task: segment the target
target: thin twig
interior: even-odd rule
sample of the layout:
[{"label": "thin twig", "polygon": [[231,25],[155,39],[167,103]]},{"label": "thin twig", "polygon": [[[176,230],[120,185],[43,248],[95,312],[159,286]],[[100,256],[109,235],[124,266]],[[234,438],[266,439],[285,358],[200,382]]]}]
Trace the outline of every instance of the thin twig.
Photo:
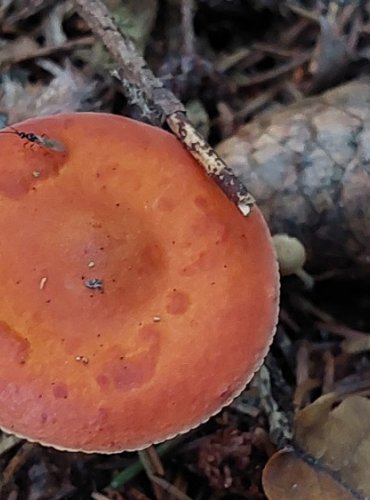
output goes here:
[{"label": "thin twig", "polygon": [[194,7],[193,0],[181,0],[181,18],[182,22],[183,42],[183,51],[184,55],[192,56],[194,53],[195,37],[193,23],[193,13]]},{"label": "thin twig", "polygon": [[95,34],[101,39],[118,66],[114,74],[122,84],[128,99],[139,107],[144,116],[148,118],[151,122],[159,124],[165,117],[174,113],[184,113],[184,107],[172,93],[164,87],[162,82],[151,72],[142,56],[138,53],[135,45],[118,27],[107,8],[100,0],[74,0],[81,14]]},{"label": "thin twig", "polygon": [[304,52],[291,61],[280,65],[270,70],[268,70],[252,76],[244,76],[239,78],[237,82],[238,86],[244,89],[248,87],[253,86],[264,83],[277,78],[283,75],[292,71],[298,67],[310,61],[312,55],[311,52]]},{"label": "thin twig", "polygon": [[297,57],[299,54],[297,50],[288,49],[279,47],[274,45],[263,42],[255,42],[252,46],[253,50],[257,50],[262,52],[266,54],[270,54],[274,56],[278,56],[278,57],[291,59]]},{"label": "thin twig", "polygon": [[288,8],[293,12],[298,15],[304,17],[304,18],[316,23],[319,24],[319,15],[307,9],[301,7],[297,5],[292,4],[288,2],[286,5],[287,9]]},{"label": "thin twig", "polygon": [[175,113],[167,117],[167,123],[176,136],[180,139],[191,154],[205,169],[208,175],[213,178],[225,193],[238,207],[241,212],[246,216],[250,214],[251,208],[255,200],[239,179],[233,173],[230,169],[217,154],[214,150],[182,115],[183,114]]},{"label": "thin twig", "polygon": [[108,50],[118,65],[114,75],[119,79],[130,102],[137,105],[140,109],[143,115],[153,123],[158,125],[165,120],[170,128],[193,156],[203,167],[209,176],[213,178],[229,198],[236,204],[244,216],[249,214],[254,203],[254,199],[242,183],[225,163],[190,123],[185,116],[185,109],[181,103],[150,70],[145,61],[138,52],[133,42],[123,33],[118,28],[105,5],[99,0],[74,0],[80,13],[95,34],[100,37]]},{"label": "thin twig", "polygon": [[152,483],[152,489],[156,500],[160,500],[162,495],[162,490],[158,484],[153,481],[153,478],[156,474],[153,468],[150,455],[148,453],[148,449],[143,449],[145,450],[138,451],[139,458],[147,475],[147,476]]},{"label": "thin twig", "polygon": [[95,39],[91,36],[85,36],[75,40],[71,40],[64,43],[56,46],[52,46],[40,47],[35,49],[31,49],[30,51],[13,58],[12,56],[6,57],[1,61],[0,66],[1,70],[10,66],[13,66],[28,60],[45,57],[49,57],[53,55],[75,50],[84,47],[93,45]]},{"label": "thin twig", "polygon": [[149,448],[138,452],[140,459],[143,465],[145,471],[149,479],[152,483],[153,490],[157,499],[163,498],[162,497],[161,491],[163,490],[175,496],[179,500],[192,500],[192,499],[164,478],[162,472],[164,473],[163,467],[160,465],[158,468],[158,457],[154,458],[155,454],[155,450],[153,446]]},{"label": "thin twig", "polygon": [[166,480],[157,476],[153,475],[151,478],[152,481],[158,485],[165,491],[173,496],[179,500],[192,500],[191,497],[190,497],[181,491],[174,485],[170,483]]},{"label": "thin twig", "polygon": [[163,476],[165,475],[165,471],[163,465],[159,456],[154,446],[152,445],[145,450],[147,453],[148,457],[150,460],[151,465],[153,473],[159,476]]},{"label": "thin twig", "polygon": [[276,84],[272,86],[272,87],[265,91],[260,93],[258,96],[251,100],[243,107],[239,111],[235,113],[234,119],[236,123],[241,123],[247,120],[251,116],[271,102],[275,96],[281,89],[281,84]]},{"label": "thin twig", "polygon": [[34,443],[25,442],[19,449],[15,455],[10,459],[6,466],[3,470],[0,480],[0,498],[5,498],[5,492],[6,490],[13,480],[16,473],[23,465],[28,459],[33,452],[34,454],[35,447]]}]

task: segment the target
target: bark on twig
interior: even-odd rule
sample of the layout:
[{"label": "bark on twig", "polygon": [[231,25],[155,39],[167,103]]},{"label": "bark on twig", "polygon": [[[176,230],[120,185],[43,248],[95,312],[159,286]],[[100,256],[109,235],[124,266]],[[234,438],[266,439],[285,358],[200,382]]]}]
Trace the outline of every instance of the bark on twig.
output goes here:
[{"label": "bark on twig", "polygon": [[166,120],[168,125],[196,160],[202,165],[205,170],[218,184],[225,193],[238,207],[244,215],[248,215],[254,202],[253,198],[239,179],[235,176],[231,170],[188,121],[185,115],[185,109],[181,103],[163,84],[151,71],[144,60],[137,51],[133,42],[118,28],[105,5],[99,0],[74,0],[80,13],[95,34],[100,37],[118,66],[114,74],[122,84],[127,97],[131,103],[136,104],[140,109],[143,115],[153,123],[158,125]]}]

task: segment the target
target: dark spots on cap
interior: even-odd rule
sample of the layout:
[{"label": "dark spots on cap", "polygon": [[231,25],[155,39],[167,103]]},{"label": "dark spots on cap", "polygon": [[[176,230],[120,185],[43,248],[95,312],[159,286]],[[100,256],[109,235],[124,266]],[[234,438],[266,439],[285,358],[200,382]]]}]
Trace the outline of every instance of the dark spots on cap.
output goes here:
[{"label": "dark spots on cap", "polygon": [[0,193],[5,196],[9,198],[19,198],[23,196],[31,189],[34,180],[30,175],[30,179],[25,176],[23,178],[19,178],[10,170],[2,169],[0,180]]},{"label": "dark spots on cap", "polygon": [[97,418],[96,420],[98,425],[102,425],[106,423],[108,421],[109,417],[109,411],[108,409],[104,407],[100,407],[98,410],[97,414]]},{"label": "dark spots on cap", "polygon": [[157,200],[157,208],[159,211],[166,212],[170,212],[175,208],[177,204],[176,200],[173,199],[165,196],[162,197]]},{"label": "dark spots on cap", "polygon": [[151,324],[149,324],[141,327],[138,332],[138,346],[140,351],[144,344],[146,344],[146,349],[148,354],[154,354],[158,355],[160,346],[160,332],[159,328]]},{"label": "dark spots on cap", "polygon": [[64,383],[55,383],[53,386],[52,390],[53,394],[56,399],[67,399],[68,397],[68,388],[66,384]]},{"label": "dark spots on cap", "polygon": [[[2,169],[0,173],[0,194],[12,199],[18,199],[24,196],[31,190],[36,191],[36,185],[45,182],[48,178],[57,176],[65,164],[65,155],[55,155],[45,154],[44,148],[34,149],[27,149],[22,146],[22,141],[18,141],[13,149],[13,154],[11,159],[10,157],[8,166]],[[2,154],[10,155],[10,149]]]},{"label": "dark spots on cap", "polygon": [[161,250],[158,245],[155,244],[151,245],[147,245],[142,249],[137,258],[137,263],[136,268],[138,276],[148,276],[154,273],[163,266]]},{"label": "dark spots on cap", "polygon": [[97,377],[96,381],[103,391],[112,386],[119,392],[126,392],[140,387],[150,381],[154,374],[158,360],[161,346],[160,333],[159,329],[153,325],[146,325],[139,328],[136,343],[129,351],[125,352],[116,347],[109,352],[110,361],[104,364],[101,371]]},{"label": "dark spots on cap", "polygon": [[108,376],[103,373],[97,374],[96,381],[101,388],[103,389],[107,388],[110,384],[110,382]]},{"label": "dark spots on cap", "polygon": [[195,238],[206,239],[210,243],[219,244],[227,240],[229,231],[225,223],[220,220],[218,216],[213,214],[209,214],[198,218],[194,222],[191,227],[192,233]]},{"label": "dark spots on cap", "polygon": [[30,353],[30,343],[27,338],[22,337],[19,333],[12,329],[6,322],[0,320],[0,338],[1,352],[5,355],[7,360],[22,365],[26,363]]},{"label": "dark spots on cap", "polygon": [[141,386],[149,379],[148,374],[150,370],[150,361],[148,367],[144,359],[138,360],[128,359],[123,363],[113,363],[111,369],[112,377],[115,388],[121,391],[125,391],[136,388]]},{"label": "dark spots on cap", "polygon": [[194,203],[197,207],[203,211],[207,211],[209,207],[209,203],[206,197],[199,195],[194,198]]},{"label": "dark spots on cap", "polygon": [[190,304],[190,300],[188,295],[181,291],[171,291],[168,296],[168,300],[166,306],[166,310],[169,314],[176,315],[180,315],[185,313],[188,309]]},{"label": "dark spots on cap", "polygon": [[199,253],[197,257],[189,264],[181,269],[180,272],[181,275],[188,277],[192,276],[202,271],[207,271],[211,269],[213,264],[212,258],[209,252],[204,251]]},{"label": "dark spots on cap", "polygon": [[40,416],[40,421],[42,425],[46,424],[48,420],[48,414],[46,412],[42,412]]},{"label": "dark spots on cap", "polygon": [[[81,336],[76,334],[72,334],[74,335],[67,335],[63,338],[65,339],[63,343],[62,342],[63,351],[69,356],[75,356],[79,353],[84,351],[84,342]],[[62,332],[64,333],[62,334],[66,333],[68,332]]]}]

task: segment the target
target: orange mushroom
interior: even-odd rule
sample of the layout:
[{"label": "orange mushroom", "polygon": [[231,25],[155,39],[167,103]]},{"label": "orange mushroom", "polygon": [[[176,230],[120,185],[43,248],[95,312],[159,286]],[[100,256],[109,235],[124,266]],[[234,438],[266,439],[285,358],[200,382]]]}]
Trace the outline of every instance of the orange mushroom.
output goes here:
[{"label": "orange mushroom", "polygon": [[[0,427],[6,431],[61,449],[109,453],[142,448],[188,430],[205,421],[238,395],[261,364],[271,342],[277,318],[278,302],[278,271],[269,233],[260,211],[256,207],[246,219],[207,176],[173,136],[159,129],[117,116],[105,114],[75,113],[29,120],[15,126],[17,131],[50,137],[50,141],[32,141],[15,133],[0,133],[0,265],[1,287],[0,314]],[[52,142],[64,146],[57,149],[47,147]]]}]

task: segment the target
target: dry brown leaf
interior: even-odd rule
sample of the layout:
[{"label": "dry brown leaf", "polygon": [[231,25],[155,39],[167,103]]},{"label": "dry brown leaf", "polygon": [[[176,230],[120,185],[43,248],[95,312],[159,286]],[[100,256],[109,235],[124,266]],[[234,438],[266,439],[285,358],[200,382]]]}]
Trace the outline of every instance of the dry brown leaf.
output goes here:
[{"label": "dry brown leaf", "polygon": [[263,472],[262,482],[265,493],[269,500],[353,500],[359,497],[352,493],[343,485],[314,461],[310,462],[306,460],[293,450],[282,450],[274,454],[268,462]]},{"label": "dry brown leaf", "polygon": [[366,497],[370,497],[370,400],[359,396],[350,396],[333,409],[331,408],[335,398],[335,394],[328,394],[320,398],[297,414],[295,425],[295,440],[300,449],[311,455],[327,468],[337,475],[341,480],[353,490]]},{"label": "dry brown leaf", "polygon": [[243,127],[232,137],[219,145],[218,151],[255,196],[274,233],[287,233],[298,238],[304,243],[311,263],[318,269],[336,268],[350,263],[357,265],[370,272],[370,168],[370,87],[368,78],[346,84],[317,97],[304,99],[295,105],[261,118]]},{"label": "dry brown leaf", "polygon": [[336,397],[332,392],[319,398],[314,402],[298,412],[295,421],[294,438],[298,445],[302,447],[303,450],[308,451],[304,445],[305,436],[310,436],[311,443],[311,447],[315,449],[316,453],[314,454],[315,458],[321,458],[326,446],[325,443],[325,433],[324,426]]}]

